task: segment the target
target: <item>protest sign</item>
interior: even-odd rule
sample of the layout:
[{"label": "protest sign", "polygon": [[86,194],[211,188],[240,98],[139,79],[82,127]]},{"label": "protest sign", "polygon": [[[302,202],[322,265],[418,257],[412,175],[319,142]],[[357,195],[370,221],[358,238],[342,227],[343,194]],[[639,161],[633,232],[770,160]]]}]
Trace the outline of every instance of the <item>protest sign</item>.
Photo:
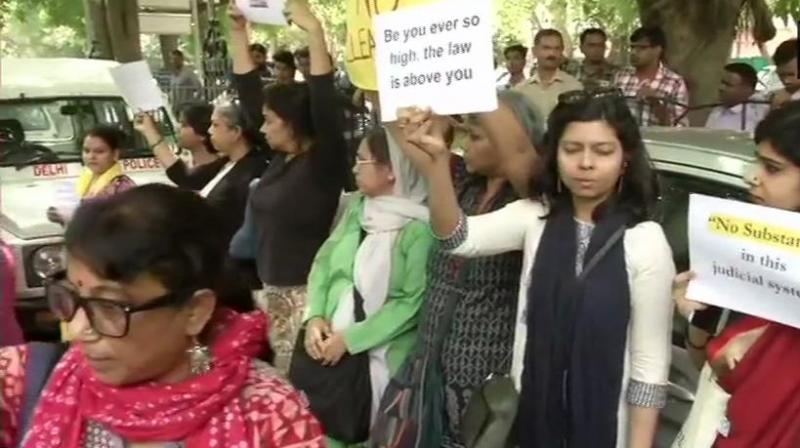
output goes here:
[{"label": "protest sign", "polygon": [[372,20],[379,14],[401,10],[407,7],[431,3],[436,0],[346,0],[346,36],[345,59],[348,75],[352,84],[361,89],[374,91],[378,89],[374,56],[375,43]]},{"label": "protest sign", "polygon": [[689,233],[691,269],[697,276],[690,284],[686,295],[691,299],[800,328],[800,213],[792,212],[740,202],[694,194],[690,196],[689,219]]},{"label": "protest sign", "polygon": [[125,64],[123,64],[109,69],[111,75],[129,106],[136,112],[149,111],[157,110],[165,106],[164,96],[158,86],[157,82],[153,77],[149,67],[145,61],[139,61]]},{"label": "protest sign", "polygon": [[380,15],[374,18],[376,38],[376,56],[382,120],[394,121],[398,107],[417,106],[429,107],[436,113],[442,115],[490,111],[497,108],[492,46],[493,16],[491,0],[445,0],[433,4]]},{"label": "protest sign", "polygon": [[286,5],[286,0],[236,0],[236,5],[249,22],[263,24],[284,26],[288,25],[284,12]]}]

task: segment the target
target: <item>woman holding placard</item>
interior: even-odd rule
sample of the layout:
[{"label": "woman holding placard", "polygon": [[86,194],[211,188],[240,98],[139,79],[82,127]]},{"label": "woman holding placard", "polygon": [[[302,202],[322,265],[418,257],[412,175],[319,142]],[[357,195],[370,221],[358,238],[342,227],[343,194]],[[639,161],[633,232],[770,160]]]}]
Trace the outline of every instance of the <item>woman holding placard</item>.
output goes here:
[{"label": "woman holding placard", "polygon": [[232,1],[230,8],[234,83],[242,106],[252,121],[261,124],[261,130],[275,154],[268,169],[264,172],[248,200],[256,232],[256,259],[259,277],[265,286],[258,305],[269,311],[274,323],[274,331],[271,338],[276,354],[276,367],[283,372],[287,370],[295,340],[302,320],[306,299],[306,283],[315,254],[328,237],[340,196],[349,177],[348,153],[343,134],[343,116],[334,83],[332,63],[327,50],[324,30],[305,0],[292,0],[287,5],[287,19],[307,33],[312,72],[307,83],[277,84],[264,88],[248,50],[247,21]]},{"label": "woman holding placard", "polygon": [[[714,444],[714,448],[795,448],[800,446],[800,329],[790,327],[755,317],[745,316],[730,325],[714,338],[707,331],[691,325],[687,344],[694,353],[707,360],[717,377],[718,384],[731,395],[727,407],[727,418],[720,422],[720,432]],[[753,202],[769,207],[800,212],[800,102],[794,102],[769,114],[756,128],[755,140],[758,145],[758,166],[748,181]],[[676,277],[674,291],[679,311],[696,326],[699,321],[692,316],[710,312],[706,305],[686,299],[686,290],[693,273],[685,272]]]},{"label": "woman holding placard", "polygon": [[[658,185],[637,126],[618,90],[600,90],[591,92],[579,91],[564,93],[550,119],[538,175],[534,176],[529,197],[486,215],[466,217],[459,208],[447,165],[449,151],[442,142],[429,134],[430,115],[419,111],[405,119],[408,138],[417,145],[408,155],[429,180],[432,230],[453,253],[471,258],[518,250],[524,251],[511,374],[522,389],[518,414],[520,445],[524,447],[547,447],[648,448],[653,445],[659,410],[665,404],[669,366],[672,306],[669,287],[674,274],[671,252],[661,227],[649,219],[658,195]],[[516,130],[508,127],[490,127],[493,140],[501,141]],[[485,115],[484,120],[495,123],[510,113],[502,104],[497,111]]]}]

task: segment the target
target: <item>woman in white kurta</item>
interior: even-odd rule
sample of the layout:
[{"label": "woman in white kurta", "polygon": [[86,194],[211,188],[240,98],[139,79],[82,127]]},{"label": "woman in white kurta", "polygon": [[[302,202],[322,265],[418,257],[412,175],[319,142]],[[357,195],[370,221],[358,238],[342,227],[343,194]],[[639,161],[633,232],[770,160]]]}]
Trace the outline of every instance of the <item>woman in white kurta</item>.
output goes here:
[{"label": "woman in white kurta", "polygon": [[[520,200],[490,214],[468,218],[459,210],[446,166],[446,151],[438,137],[430,134],[429,114],[419,111],[406,118],[406,133],[418,145],[410,157],[429,180],[433,230],[455,254],[471,257],[492,255],[520,249],[524,251],[512,372],[521,392],[519,417],[520,447],[552,447],[635,448],[652,447],[660,408],[665,404],[671,346],[672,306],[669,293],[674,270],[670,249],[659,225],[649,220],[659,189],[635,121],[615,91],[565,93],[550,120],[537,175],[531,185],[531,199]],[[497,126],[510,112],[502,107],[483,116],[498,147],[522,131],[511,126]],[[577,279],[591,265],[583,281]]]}]

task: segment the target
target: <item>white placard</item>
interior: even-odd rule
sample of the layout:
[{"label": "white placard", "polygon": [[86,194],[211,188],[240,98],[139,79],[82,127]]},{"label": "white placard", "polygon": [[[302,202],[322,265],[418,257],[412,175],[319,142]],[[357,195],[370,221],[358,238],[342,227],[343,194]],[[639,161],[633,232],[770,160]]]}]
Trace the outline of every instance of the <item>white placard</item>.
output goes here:
[{"label": "white placard", "polygon": [[690,284],[687,294],[688,298],[800,328],[800,213],[792,212],[735,201],[694,194],[690,196],[689,219],[689,233],[691,269],[697,276]]},{"label": "white placard", "polygon": [[442,115],[491,111],[497,108],[492,45],[493,19],[492,0],[443,0],[428,5],[412,7],[375,16],[373,22],[376,45],[376,62],[382,121],[395,121],[398,108],[412,106],[429,107],[436,113]]},{"label": "white placard", "polygon": [[264,24],[286,26],[288,23],[284,15],[284,11],[286,6],[286,0],[236,0],[236,5],[249,22]]},{"label": "white placard", "polygon": [[164,97],[156,81],[153,77],[149,67],[145,61],[139,61],[125,64],[109,69],[113,79],[129,106],[137,112],[148,111],[154,111],[166,106],[165,105]]}]

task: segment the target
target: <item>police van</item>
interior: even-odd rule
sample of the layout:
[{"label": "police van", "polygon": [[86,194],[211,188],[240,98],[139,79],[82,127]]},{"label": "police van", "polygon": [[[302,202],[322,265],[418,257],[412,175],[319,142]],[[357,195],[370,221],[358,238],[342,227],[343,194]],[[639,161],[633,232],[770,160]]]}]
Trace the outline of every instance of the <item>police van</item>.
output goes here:
[{"label": "police van", "polygon": [[[133,128],[133,115],[110,76],[109,69],[119,64],[112,61],[77,59],[23,59],[3,58],[0,62],[0,240],[12,248],[16,270],[17,306],[43,308],[43,281],[63,265],[62,241],[63,227],[48,221],[46,209],[56,205],[65,191],[74,191],[81,169],[82,138],[88,130],[99,123],[118,126],[129,138],[123,149],[122,168],[138,185],[154,182],[169,183],[163,170],[143,139]],[[164,115],[161,120],[166,129],[173,129],[171,117]]]}]

